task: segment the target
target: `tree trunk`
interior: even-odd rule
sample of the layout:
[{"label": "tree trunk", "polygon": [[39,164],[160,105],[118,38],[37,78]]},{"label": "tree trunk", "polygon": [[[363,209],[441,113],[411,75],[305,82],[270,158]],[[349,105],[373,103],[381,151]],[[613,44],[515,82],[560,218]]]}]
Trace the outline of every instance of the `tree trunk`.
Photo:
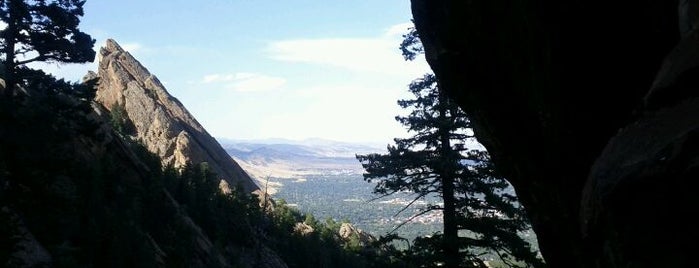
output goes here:
[{"label": "tree trunk", "polygon": [[443,247],[446,267],[458,267],[460,262],[458,239],[458,231],[455,212],[454,183],[454,179],[450,177],[442,177],[443,191],[443,195],[444,207],[443,211],[444,229],[444,236]]},{"label": "tree trunk", "polygon": [[[442,188],[442,195],[444,204],[443,209],[444,232],[443,249],[446,267],[458,267],[461,261],[459,256],[458,233],[458,228],[456,220],[456,214],[454,190],[454,172],[453,163],[455,160],[451,158],[452,150],[450,140],[450,130],[447,124],[440,124],[440,128],[438,129],[440,141],[440,147],[439,149],[442,163],[440,163],[442,166],[440,173]],[[440,90],[438,90],[439,98],[438,104],[439,106],[439,120],[443,122],[448,120],[446,105],[445,105],[449,98]]]},{"label": "tree trunk", "polygon": [[15,86],[15,64],[14,60],[15,56],[15,44],[17,23],[13,8],[16,2],[11,1],[9,5],[8,16],[8,24],[6,27],[4,38],[6,44],[4,53],[5,55],[4,67],[5,75],[4,79],[5,81],[5,97],[9,98],[13,95]]}]

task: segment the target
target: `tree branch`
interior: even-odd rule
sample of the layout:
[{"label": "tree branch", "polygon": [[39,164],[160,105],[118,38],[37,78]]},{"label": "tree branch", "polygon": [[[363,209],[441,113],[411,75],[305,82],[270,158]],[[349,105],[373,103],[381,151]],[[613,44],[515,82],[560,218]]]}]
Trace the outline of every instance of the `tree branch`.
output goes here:
[{"label": "tree branch", "polygon": [[396,213],[392,216],[395,217],[397,216],[404,211],[413,204],[419,199],[425,196],[426,196],[427,193],[421,193],[410,202]]},{"label": "tree branch", "polygon": [[40,55],[36,57],[31,59],[20,61],[18,61],[15,63],[17,66],[25,64],[36,61],[42,61],[48,59],[49,59],[49,57],[44,55]]},{"label": "tree branch", "polygon": [[389,234],[391,234],[401,227],[414,219],[418,217],[434,210],[438,210],[442,209],[436,206],[433,206],[412,216],[403,222],[401,223],[389,232]]},{"label": "tree branch", "polygon": [[397,192],[398,191],[392,191],[392,192],[385,194],[382,195],[368,200],[367,199],[366,203],[372,202],[377,200],[391,195]]}]

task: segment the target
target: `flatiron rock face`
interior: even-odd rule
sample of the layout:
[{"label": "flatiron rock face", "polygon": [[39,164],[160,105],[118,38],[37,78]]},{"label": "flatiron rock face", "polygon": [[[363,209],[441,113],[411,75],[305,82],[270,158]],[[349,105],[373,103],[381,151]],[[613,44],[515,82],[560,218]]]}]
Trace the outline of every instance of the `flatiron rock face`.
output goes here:
[{"label": "flatiron rock face", "polygon": [[214,138],[210,136],[207,132],[176,98],[169,94],[159,80],[137,61],[134,57],[124,50],[113,40],[109,39],[99,53],[99,64],[97,76],[100,78],[96,100],[110,111],[118,107],[123,108],[125,120],[124,132],[142,143],[152,152],[158,155],[162,160],[163,165],[171,165],[177,168],[183,166],[187,163],[196,163],[207,162],[212,171],[216,173],[227,183],[221,185],[239,186],[248,193],[260,190],[250,177],[243,170],[226,152]]}]

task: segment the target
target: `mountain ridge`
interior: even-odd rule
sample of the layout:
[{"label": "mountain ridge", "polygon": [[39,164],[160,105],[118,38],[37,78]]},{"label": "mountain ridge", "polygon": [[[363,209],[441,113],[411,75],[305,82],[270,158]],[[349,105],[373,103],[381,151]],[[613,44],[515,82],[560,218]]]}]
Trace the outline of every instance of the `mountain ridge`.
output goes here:
[{"label": "mountain ridge", "polygon": [[223,147],[248,173],[259,180],[263,180],[267,177],[297,179],[310,175],[333,173],[343,173],[360,174],[364,171],[355,157],[356,154],[364,154],[380,152],[386,149],[370,145],[355,143],[316,139],[312,140],[297,141],[281,139],[273,139],[257,141],[239,141],[227,139],[220,139]]}]

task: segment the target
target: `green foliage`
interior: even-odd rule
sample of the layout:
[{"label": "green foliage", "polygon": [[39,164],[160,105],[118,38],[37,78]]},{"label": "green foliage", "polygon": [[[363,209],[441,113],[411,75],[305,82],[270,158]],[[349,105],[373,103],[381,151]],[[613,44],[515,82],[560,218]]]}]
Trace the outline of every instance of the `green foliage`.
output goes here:
[{"label": "green foliage", "polygon": [[[91,121],[89,100],[94,94],[94,87],[67,83],[34,70],[28,70],[24,83],[30,97],[9,100],[1,97],[0,130],[0,209],[7,208],[20,216],[25,226],[50,253],[55,267],[115,266],[124,267],[190,267],[201,261],[214,260],[202,255],[198,239],[207,238],[214,244],[209,253],[225,255],[231,266],[250,265],[250,259],[260,259],[265,246],[274,251],[291,267],[367,267],[365,257],[356,252],[345,250],[337,235],[339,224],[324,225],[311,215],[303,215],[280,202],[269,216],[259,206],[257,198],[234,187],[232,194],[224,194],[218,189],[219,179],[205,163],[190,164],[178,170],[161,166],[160,159],[140,144],[124,136],[114,136],[110,141],[97,131],[98,122]],[[16,223],[0,212],[0,238],[4,243],[0,243],[0,264],[8,264],[12,253],[16,251]],[[317,231],[307,236],[292,233],[296,223],[305,221]],[[105,148],[92,151],[94,144],[104,144]],[[215,268],[218,263],[204,263]]]},{"label": "green foliage", "polygon": [[303,222],[308,225],[313,227],[314,226],[318,226],[319,224],[319,223],[312,214],[308,213],[307,213]]},{"label": "green foliage", "polygon": [[[8,88],[13,89],[16,81],[15,75],[22,77],[16,71],[16,67],[30,62],[39,61],[74,63],[82,63],[94,61],[95,52],[92,48],[95,41],[87,34],[78,29],[79,19],[83,14],[84,0],[6,0],[0,2],[0,19],[6,26],[0,32],[0,50],[4,55],[5,77],[8,83]],[[22,58],[16,59],[19,54]]]},{"label": "green foliage", "polygon": [[407,34],[403,35],[403,41],[401,42],[400,49],[405,60],[413,60],[419,55],[424,53],[424,49],[420,41],[416,28],[412,27]]},{"label": "green foliage", "polygon": [[[271,215],[273,223],[267,230],[269,236],[273,237],[269,244],[275,251],[281,255],[289,267],[374,267],[360,249],[347,246],[347,242],[341,240],[338,234],[341,224],[327,218],[324,223],[317,220],[310,214],[303,214],[287,205],[284,200],[278,200]],[[314,229],[312,233],[305,235],[293,232],[294,226],[301,222],[306,223]]]},{"label": "green foliage", "polygon": [[198,165],[188,165],[180,171],[180,176],[173,180],[166,187],[187,214],[203,229],[207,236],[213,239],[213,243],[222,249],[231,245],[237,245],[252,246],[254,230],[251,228],[261,222],[263,215],[254,196],[240,192],[236,187],[231,194],[224,194],[218,189],[219,179],[209,169],[205,162]]},{"label": "green foliage", "polygon": [[[387,146],[388,154],[357,155],[365,170],[364,179],[369,182],[377,182],[373,193],[385,196],[407,191],[415,194],[413,202],[431,196],[440,196],[444,205],[429,204],[418,215],[439,209],[443,215],[443,232],[430,236],[416,239],[410,249],[396,254],[401,258],[410,260],[410,264],[419,267],[447,266],[452,267],[486,267],[486,256],[498,256],[501,261],[513,267],[530,266],[544,266],[542,262],[524,239],[517,234],[528,229],[528,222],[523,209],[517,202],[516,197],[508,191],[509,183],[496,173],[487,152],[469,147],[469,143],[476,143],[468,116],[437,85],[437,79],[432,73],[410,83],[409,90],[414,98],[398,101],[398,105],[411,111],[407,116],[397,116],[396,120],[407,128],[413,137],[394,139],[395,145]],[[405,58],[411,60],[424,51],[413,28],[400,46]],[[388,237],[392,240],[398,237]]]},{"label": "green foliage", "polygon": [[128,122],[128,118],[127,113],[123,105],[114,105],[110,111],[110,122],[113,129],[118,133],[122,135],[126,134],[126,130]]}]

